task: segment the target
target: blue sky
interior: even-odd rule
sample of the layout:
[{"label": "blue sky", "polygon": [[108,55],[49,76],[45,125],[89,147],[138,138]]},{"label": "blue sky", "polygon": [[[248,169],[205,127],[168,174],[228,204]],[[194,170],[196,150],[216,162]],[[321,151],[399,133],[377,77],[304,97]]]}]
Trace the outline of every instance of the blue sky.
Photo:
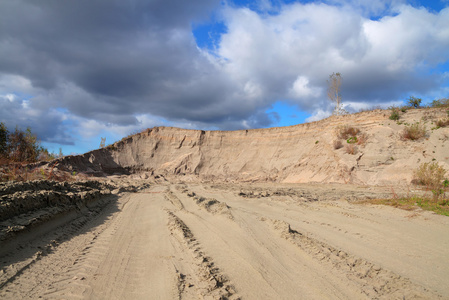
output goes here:
[{"label": "blue sky", "polygon": [[371,107],[398,105],[411,95],[422,98],[425,102],[449,96],[449,1],[357,0],[288,1],[276,0],[241,1],[199,0],[136,0],[111,2],[106,0],[54,1],[8,0],[0,2],[0,120],[10,128],[30,126],[46,147],[57,153],[61,147],[65,154],[81,153],[98,148],[102,136],[108,144],[149,127],[166,126],[208,130],[230,130],[287,126],[321,119],[329,116],[334,108],[327,98],[327,78],[334,72],[343,73],[342,98],[345,109],[352,112]]}]

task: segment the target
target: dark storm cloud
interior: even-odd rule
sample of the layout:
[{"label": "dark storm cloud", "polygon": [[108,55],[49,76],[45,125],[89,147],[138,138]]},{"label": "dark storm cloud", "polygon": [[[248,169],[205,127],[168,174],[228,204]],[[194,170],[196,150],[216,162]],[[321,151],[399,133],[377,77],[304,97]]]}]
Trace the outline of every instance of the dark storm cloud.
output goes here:
[{"label": "dark storm cloud", "polygon": [[[388,1],[351,1],[349,5],[341,5],[341,1],[328,1],[340,5],[303,4],[280,5],[274,15],[220,4],[220,0],[155,0],[41,1],[8,0],[0,2],[0,94],[1,118],[12,124],[35,126],[47,141],[69,142],[68,135],[84,134],[88,129],[98,133],[100,129],[134,128],[159,122],[199,128],[234,129],[271,126],[280,116],[266,112],[275,101],[283,100],[321,118],[333,109],[326,97],[326,81],[332,72],[341,72],[343,76],[343,98],[353,107],[364,103],[387,104],[403,96],[406,92],[424,94],[442,90],[438,74],[429,75],[430,68],[448,60],[447,48],[449,44],[447,36],[449,9],[434,13],[408,6],[398,6],[390,16],[373,21],[366,17],[367,12],[393,10],[393,4],[385,6]],[[226,29],[212,50],[198,49],[191,29],[192,23],[207,21],[213,9],[218,9]]]},{"label": "dark storm cloud", "polygon": [[[27,108],[27,101],[23,101],[10,94],[5,96],[0,96],[0,100],[1,122],[5,123],[9,131],[14,131],[17,125],[19,129],[24,130],[28,127],[32,128],[32,132],[38,136],[42,140],[53,142],[57,142],[66,145],[73,145],[74,143],[73,139],[68,133],[68,127],[64,123],[64,117],[63,113],[53,110],[47,111],[45,115],[40,115],[40,113]],[[35,118],[37,114],[40,118]]]},{"label": "dark storm cloud", "polygon": [[[28,79],[34,87],[44,89],[45,93],[31,100],[30,106],[44,110],[53,107],[62,107],[81,117],[123,125],[136,123],[135,114],[149,113],[169,119],[193,119],[198,122],[219,122],[224,119],[223,112],[208,109],[227,96],[230,83],[197,48],[189,26],[191,22],[206,19],[208,14],[219,1],[200,0],[195,1],[125,1],[17,1],[3,2],[1,9],[0,50],[7,58],[0,59],[0,72],[19,75]],[[239,111],[239,117],[248,117],[253,111]],[[207,112],[207,116],[198,112]]]}]

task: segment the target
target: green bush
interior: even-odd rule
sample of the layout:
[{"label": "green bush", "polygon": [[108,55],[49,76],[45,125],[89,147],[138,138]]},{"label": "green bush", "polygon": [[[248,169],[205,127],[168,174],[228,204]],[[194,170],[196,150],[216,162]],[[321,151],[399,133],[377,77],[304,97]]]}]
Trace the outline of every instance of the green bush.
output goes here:
[{"label": "green bush", "polygon": [[356,136],[355,136],[348,138],[347,141],[348,144],[353,144],[357,143],[358,140]]},{"label": "green bush", "polygon": [[413,96],[410,96],[408,100],[408,104],[411,106],[415,108],[419,108],[420,104],[421,104],[422,100],[421,98],[417,98]]},{"label": "green bush", "polygon": [[397,120],[395,121],[399,120],[400,116],[399,113],[399,109],[395,107],[392,107],[391,110],[391,114],[389,118],[391,120]]}]

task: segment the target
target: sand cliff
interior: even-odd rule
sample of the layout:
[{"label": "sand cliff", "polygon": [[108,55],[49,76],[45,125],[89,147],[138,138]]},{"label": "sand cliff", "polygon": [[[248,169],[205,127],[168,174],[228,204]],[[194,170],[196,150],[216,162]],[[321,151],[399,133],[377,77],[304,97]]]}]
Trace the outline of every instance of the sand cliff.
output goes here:
[{"label": "sand cliff", "polygon": [[[376,185],[393,184],[407,184],[411,181],[414,169],[422,162],[438,161],[449,170],[449,150],[445,148],[449,141],[449,128],[432,129],[435,121],[447,116],[444,109],[411,109],[401,115],[400,121],[389,120],[390,110],[378,110],[343,116],[334,116],[321,121],[286,127],[250,130],[228,131],[212,131],[190,130],[167,127],[156,127],[128,137],[105,148],[92,151],[82,155],[66,157],[58,161],[57,166],[67,170],[98,175],[138,173],[145,178],[151,176],[175,177],[187,180],[213,180],[220,181],[301,183],[314,182],[324,183],[331,182]],[[356,127],[367,137],[367,141],[359,145],[354,143],[356,154],[348,154],[346,149],[349,145],[346,140],[340,139],[344,147],[335,150],[334,141],[338,139],[336,133],[339,127],[346,125]],[[425,123],[427,136],[417,141],[404,140],[400,138],[401,131],[408,125],[418,122]]]}]

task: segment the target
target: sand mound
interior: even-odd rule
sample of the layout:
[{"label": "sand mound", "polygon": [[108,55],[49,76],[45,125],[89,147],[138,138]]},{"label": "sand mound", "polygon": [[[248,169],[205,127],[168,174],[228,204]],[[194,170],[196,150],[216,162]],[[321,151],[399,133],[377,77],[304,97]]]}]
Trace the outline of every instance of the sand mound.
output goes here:
[{"label": "sand mound", "polygon": [[[444,109],[411,109],[402,114],[399,121],[389,120],[390,111],[379,110],[330,118],[316,122],[287,127],[251,130],[229,131],[204,131],[162,127],[153,128],[127,138],[110,146],[81,155],[64,157],[55,163],[54,167],[71,172],[76,171],[98,176],[104,176],[114,174],[135,174],[144,179],[151,177],[161,180],[206,181],[210,180],[234,182],[266,182],[303,183],[314,182],[325,183],[329,182],[377,185],[410,183],[414,169],[422,162],[437,161],[449,169],[449,157],[445,148],[449,142],[449,128],[436,128],[435,121],[448,116]],[[401,132],[408,126],[419,122],[426,127],[426,135],[422,138],[414,141],[401,139]],[[355,139],[338,133],[344,126],[356,128],[359,132]]]}]

